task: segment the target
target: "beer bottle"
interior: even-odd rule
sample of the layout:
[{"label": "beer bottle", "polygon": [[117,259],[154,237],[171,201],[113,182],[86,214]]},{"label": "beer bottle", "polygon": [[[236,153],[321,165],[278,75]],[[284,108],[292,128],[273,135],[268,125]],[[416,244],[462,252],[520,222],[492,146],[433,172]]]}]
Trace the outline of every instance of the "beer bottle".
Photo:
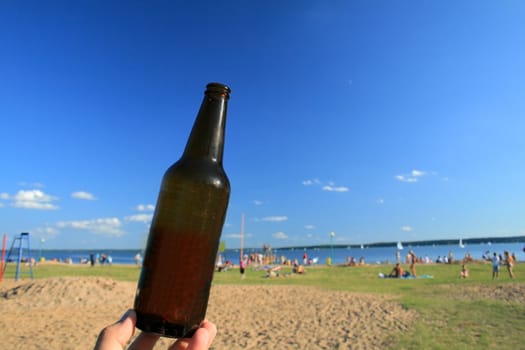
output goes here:
[{"label": "beer bottle", "polygon": [[205,316],[221,231],[224,223],[230,192],[230,184],[222,165],[227,104],[230,92],[229,87],[218,83],[209,83],[206,88],[205,95],[182,157],[166,171],[163,178],[150,230],[142,269],[137,288],[134,307],[137,314],[137,327],[141,330],[175,338],[190,337],[199,326]]}]

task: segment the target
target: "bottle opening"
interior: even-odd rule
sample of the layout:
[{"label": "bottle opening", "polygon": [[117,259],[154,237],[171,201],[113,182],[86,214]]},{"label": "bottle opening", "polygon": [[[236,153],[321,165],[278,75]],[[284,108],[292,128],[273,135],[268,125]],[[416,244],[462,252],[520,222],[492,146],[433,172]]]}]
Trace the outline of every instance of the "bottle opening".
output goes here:
[{"label": "bottle opening", "polygon": [[206,85],[206,94],[218,94],[224,96],[229,99],[229,95],[231,92],[231,90],[227,85],[220,83],[213,82]]}]

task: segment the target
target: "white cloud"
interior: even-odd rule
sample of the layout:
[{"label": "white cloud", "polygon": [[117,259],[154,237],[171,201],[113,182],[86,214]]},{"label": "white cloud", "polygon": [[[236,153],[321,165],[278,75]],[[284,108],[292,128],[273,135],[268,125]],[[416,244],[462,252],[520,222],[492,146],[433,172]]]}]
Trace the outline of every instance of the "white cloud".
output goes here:
[{"label": "white cloud", "polygon": [[127,221],[136,222],[142,222],[147,223],[151,222],[153,215],[154,214],[135,214],[137,215],[133,215],[125,217],[126,222]]},{"label": "white cloud", "polygon": [[7,193],[0,193],[0,199],[4,199],[5,200],[9,199],[9,194]]},{"label": "white cloud", "polygon": [[286,216],[269,216],[261,219],[261,221],[272,222],[282,222],[288,220],[288,217]]},{"label": "white cloud", "polygon": [[338,186],[326,185],[321,188],[325,191],[334,192],[345,192],[349,191],[349,188],[344,186]]},{"label": "white cloud", "polygon": [[138,211],[153,211],[155,210],[155,206],[151,204],[138,204],[135,209]]},{"label": "white cloud", "polygon": [[263,202],[259,200],[253,200],[253,204],[257,206],[259,206],[263,204]]},{"label": "white cloud", "polygon": [[397,175],[395,176],[396,180],[403,182],[409,183],[413,183],[418,182],[420,178],[428,174],[427,173],[427,172],[419,170],[413,170],[408,174],[403,174]]},{"label": "white cloud", "polygon": [[404,226],[400,228],[402,229],[400,230],[406,231],[404,232],[409,232],[413,231],[413,228],[410,226]]},{"label": "white cloud", "polygon": [[321,184],[320,180],[316,179],[307,179],[302,182],[303,185],[307,186],[316,185],[314,184],[319,185]]},{"label": "white cloud", "polygon": [[120,220],[114,217],[108,218],[100,218],[88,220],[70,221],[62,221],[57,223],[57,227],[64,229],[65,228],[88,231],[92,233],[110,236],[120,236],[124,235],[124,231],[121,228],[122,224]]},{"label": "white cloud", "polygon": [[95,196],[92,194],[88,192],[82,191],[76,191],[78,192],[73,192],[71,195],[71,197],[75,199],[86,200],[96,200]]},{"label": "white cloud", "polygon": [[284,240],[288,238],[288,236],[283,232],[277,232],[273,234],[273,236],[275,239]]},{"label": "white cloud", "polygon": [[2,203],[0,203],[0,208],[4,207],[4,204]]},{"label": "white cloud", "polygon": [[[242,237],[243,236],[239,233],[232,233],[231,234],[227,234],[223,237],[227,238],[236,239],[241,239]],[[244,236],[244,238],[249,238],[253,237],[253,234],[249,233],[245,233]]]},{"label": "white cloud", "polygon": [[309,224],[305,225],[304,228],[308,230],[312,230],[316,228],[315,225]]},{"label": "white cloud", "polygon": [[349,188],[345,186],[337,186],[332,182],[328,182],[325,186],[320,180],[316,179],[307,179],[309,180],[305,180],[301,183],[305,186],[310,186],[314,185],[321,186],[321,189],[325,191],[334,192],[345,192],[349,191]]},{"label": "white cloud", "polygon": [[14,197],[14,201],[12,205],[18,208],[32,209],[41,210],[55,210],[59,207],[50,202],[57,201],[57,198],[46,194],[40,190],[30,190],[26,191],[21,189]]},{"label": "white cloud", "polygon": [[380,205],[384,204],[384,202],[385,202],[383,198],[378,198],[377,200],[377,204],[381,204]]},{"label": "white cloud", "polygon": [[397,175],[395,178],[399,181],[409,183],[413,183],[418,182],[418,178],[413,177],[409,177],[402,175]]}]

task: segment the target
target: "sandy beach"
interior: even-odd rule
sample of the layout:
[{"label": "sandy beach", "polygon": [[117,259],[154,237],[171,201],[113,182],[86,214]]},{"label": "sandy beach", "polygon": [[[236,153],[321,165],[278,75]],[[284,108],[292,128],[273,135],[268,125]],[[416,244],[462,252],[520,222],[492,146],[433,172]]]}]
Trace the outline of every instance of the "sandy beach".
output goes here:
[{"label": "sandy beach", "polygon": [[[213,349],[381,349],[388,343],[390,334],[407,330],[417,317],[414,312],[403,309],[400,304],[391,298],[374,295],[327,291],[313,287],[281,286],[236,286],[214,285],[211,292],[207,317],[218,325],[218,334],[213,344]],[[116,320],[132,305],[136,284],[132,282],[121,282],[106,278],[90,277],[63,277],[15,282],[7,279],[0,283],[1,336],[0,341],[4,349],[92,349],[100,329]],[[174,340],[161,339],[155,349],[164,349]]]}]

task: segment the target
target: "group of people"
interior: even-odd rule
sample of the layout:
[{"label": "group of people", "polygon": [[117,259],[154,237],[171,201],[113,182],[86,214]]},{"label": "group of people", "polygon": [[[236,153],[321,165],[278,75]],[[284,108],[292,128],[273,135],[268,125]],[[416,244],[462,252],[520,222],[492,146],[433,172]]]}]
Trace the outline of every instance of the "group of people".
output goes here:
[{"label": "group of people", "polygon": [[492,278],[499,278],[500,265],[506,266],[510,278],[514,278],[514,273],[513,268],[516,260],[514,255],[510,255],[509,251],[505,251],[503,257],[495,252],[493,253],[492,262]]},{"label": "group of people", "polygon": [[390,273],[384,277],[395,278],[405,278],[410,276],[417,277],[416,269],[416,265],[418,261],[418,257],[417,256],[413,250],[410,250],[407,256],[406,260],[409,265],[410,272],[406,271],[404,271],[402,267],[400,262],[398,261]]},{"label": "group of people", "polygon": [[[515,265],[516,259],[514,254],[510,254],[509,251],[505,251],[503,256],[495,252],[493,254],[491,259],[492,271],[492,279],[499,278],[499,274],[501,266],[506,266],[509,276],[512,280],[515,277],[513,269],[514,265]],[[463,264],[460,274],[460,278],[468,278],[469,274],[465,264]]]},{"label": "group of people", "polygon": [[112,265],[113,260],[111,256],[109,255],[104,254],[106,253],[98,254],[90,253],[89,258],[89,262],[91,266],[95,266],[97,264],[103,265],[105,264]]}]

